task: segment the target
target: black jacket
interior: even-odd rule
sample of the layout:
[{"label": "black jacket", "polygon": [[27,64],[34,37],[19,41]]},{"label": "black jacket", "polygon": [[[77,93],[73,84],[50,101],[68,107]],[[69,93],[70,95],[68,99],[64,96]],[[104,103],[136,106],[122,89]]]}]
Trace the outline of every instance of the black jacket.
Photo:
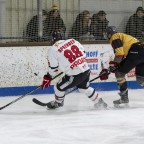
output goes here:
[{"label": "black jacket", "polygon": [[143,38],[142,37],[142,32],[144,32],[144,17],[140,18],[135,14],[133,14],[129,19],[126,26],[126,33],[139,39]]},{"label": "black jacket", "polygon": [[39,25],[38,16],[37,15],[33,17],[27,25],[26,32],[26,37],[27,37],[31,38],[27,40],[32,42],[36,41],[34,42],[43,41],[48,41],[48,38],[44,38],[48,36],[47,32],[48,26],[45,19],[45,21],[43,21],[43,38],[40,38],[38,34]]},{"label": "black jacket", "polygon": [[109,21],[106,19],[104,21],[100,21],[98,17],[98,14],[94,14],[92,17],[91,25],[90,28],[90,32],[95,38],[95,39],[99,40],[103,40],[104,38],[103,33],[108,26]]}]

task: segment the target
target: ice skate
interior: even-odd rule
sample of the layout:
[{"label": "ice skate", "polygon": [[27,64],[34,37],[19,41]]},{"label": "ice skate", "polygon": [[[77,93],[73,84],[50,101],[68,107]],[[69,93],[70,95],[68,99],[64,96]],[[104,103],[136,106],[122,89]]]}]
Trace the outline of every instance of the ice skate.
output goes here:
[{"label": "ice skate", "polygon": [[48,103],[47,104],[47,109],[55,109],[63,106],[64,105],[64,101],[60,103],[59,103],[54,100],[55,101],[52,101]]},{"label": "ice skate", "polygon": [[120,100],[113,101],[115,109],[116,108],[128,108],[129,106],[129,100],[125,100],[119,99]]},{"label": "ice skate", "polygon": [[129,106],[129,101],[128,96],[128,92],[127,91],[124,93],[119,93],[119,94],[121,98],[118,100],[113,101],[114,107],[119,108],[123,107],[124,108],[130,107]]},{"label": "ice skate", "polygon": [[101,97],[98,102],[99,103],[94,104],[94,107],[98,109],[106,109],[108,106],[103,100]]}]

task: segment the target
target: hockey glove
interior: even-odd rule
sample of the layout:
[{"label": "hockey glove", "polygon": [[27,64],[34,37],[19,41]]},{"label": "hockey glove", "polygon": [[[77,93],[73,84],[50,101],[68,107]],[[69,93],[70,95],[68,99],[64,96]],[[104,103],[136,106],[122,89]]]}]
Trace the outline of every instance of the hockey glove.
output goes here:
[{"label": "hockey glove", "polygon": [[42,84],[42,88],[44,91],[44,88],[48,88],[49,87],[52,80],[52,78],[49,73],[46,75],[44,75]]},{"label": "hockey glove", "polygon": [[110,61],[109,64],[109,68],[110,72],[115,73],[119,67],[119,64],[118,63],[114,61]]},{"label": "hockey glove", "polygon": [[100,76],[100,80],[107,80],[108,78],[109,73],[108,69],[102,69],[102,70],[99,75]]}]

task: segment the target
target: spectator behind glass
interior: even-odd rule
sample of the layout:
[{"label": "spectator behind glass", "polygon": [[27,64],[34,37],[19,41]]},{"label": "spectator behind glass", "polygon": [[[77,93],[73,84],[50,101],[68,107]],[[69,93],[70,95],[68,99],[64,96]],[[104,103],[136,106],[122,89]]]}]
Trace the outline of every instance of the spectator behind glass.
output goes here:
[{"label": "spectator behind glass", "polygon": [[89,38],[90,32],[90,26],[91,22],[90,15],[89,11],[85,10],[76,17],[76,20],[73,24],[71,31],[69,32],[69,36],[67,37],[72,38],[73,38],[77,40],[87,40],[88,36]]},{"label": "spectator behind glass", "polygon": [[48,27],[47,32],[50,37],[52,35],[50,34],[54,31],[59,30],[64,34],[65,34],[66,28],[65,24],[64,24],[63,20],[60,16],[60,14],[58,10],[58,7],[55,5],[53,5],[52,10],[48,12],[48,16],[47,23]]},{"label": "spectator behind glass", "polygon": [[92,19],[91,25],[90,28],[91,35],[93,35],[96,41],[97,40],[104,40],[105,39],[103,35],[103,33],[108,26],[109,21],[106,19],[106,13],[104,11],[100,11],[96,14],[93,14]]},{"label": "spectator behind glass", "polygon": [[46,38],[47,36],[47,25],[46,21],[48,14],[44,9],[42,12],[43,27],[43,38],[40,38],[38,34],[39,26],[39,20],[38,15],[34,16],[33,17],[27,25],[26,32],[26,37],[30,37],[31,38],[27,40],[30,42],[35,42],[44,41],[48,41],[48,38]]},{"label": "spectator behind glass", "polygon": [[126,28],[126,33],[137,38],[138,39],[142,39],[144,32],[144,11],[142,7],[138,7],[136,11],[136,13],[131,16],[130,17],[127,23]]}]

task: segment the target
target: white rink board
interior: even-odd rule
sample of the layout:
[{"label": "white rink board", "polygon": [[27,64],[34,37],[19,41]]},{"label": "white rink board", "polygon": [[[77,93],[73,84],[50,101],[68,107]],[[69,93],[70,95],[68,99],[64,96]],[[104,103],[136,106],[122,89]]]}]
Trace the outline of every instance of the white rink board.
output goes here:
[{"label": "white rink board", "polygon": [[[43,75],[47,72],[48,65],[47,64],[47,51],[49,47],[49,46],[33,46],[29,47],[1,47],[0,50],[1,55],[0,58],[0,87],[6,87],[27,86],[33,86],[40,85],[42,80]],[[98,76],[98,75],[101,70],[101,64],[102,62],[107,69],[109,61],[113,59],[114,56],[113,51],[110,45],[108,44],[91,44],[89,45],[84,45],[87,55],[87,60],[89,65],[92,72],[92,77],[94,77]],[[110,77],[109,81],[115,81],[114,75],[110,75]],[[135,78],[131,78],[128,80],[132,80]],[[53,84],[58,80],[56,80],[51,84]],[[133,76],[133,72],[131,75]],[[36,72],[37,76],[35,74]]]}]

